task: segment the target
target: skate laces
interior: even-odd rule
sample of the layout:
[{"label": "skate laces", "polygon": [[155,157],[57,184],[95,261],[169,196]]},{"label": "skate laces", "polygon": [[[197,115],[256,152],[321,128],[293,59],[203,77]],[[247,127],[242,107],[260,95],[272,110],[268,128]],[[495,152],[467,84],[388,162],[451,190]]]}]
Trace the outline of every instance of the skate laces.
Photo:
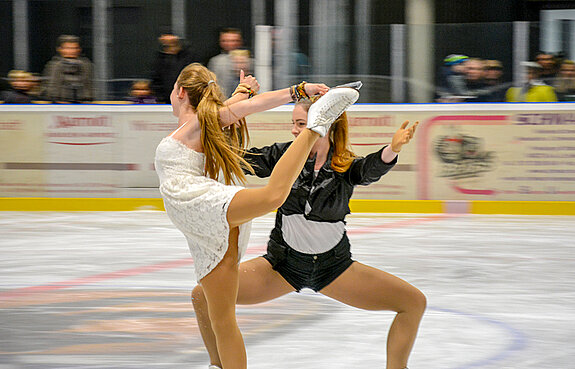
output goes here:
[{"label": "skate laces", "polygon": [[[321,118],[326,119],[323,115],[324,113],[328,112],[332,109],[338,105],[342,103],[346,104],[350,102],[351,100],[350,98],[344,95],[338,98],[331,101],[330,101],[323,106],[321,108],[318,113],[320,113],[319,117],[318,115],[319,120],[321,120]],[[346,106],[341,106],[340,105],[339,110],[344,110]],[[338,112],[338,116],[341,115],[342,111]]]}]

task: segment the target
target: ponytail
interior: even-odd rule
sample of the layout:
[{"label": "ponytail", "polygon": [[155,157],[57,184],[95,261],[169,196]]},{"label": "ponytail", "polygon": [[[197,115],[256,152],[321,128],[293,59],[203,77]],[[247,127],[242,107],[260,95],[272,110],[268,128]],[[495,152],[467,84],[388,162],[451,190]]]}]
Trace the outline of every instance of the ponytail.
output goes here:
[{"label": "ponytail", "polygon": [[249,142],[249,136],[245,120],[241,119],[236,123],[222,129],[219,111],[223,106],[224,97],[213,73],[199,63],[193,63],[184,68],[178,77],[177,84],[185,89],[188,93],[190,104],[196,111],[201,130],[200,139],[206,159],[204,174],[212,179],[219,180],[222,174],[225,184],[246,183],[244,169],[253,173],[253,169],[243,157]]},{"label": "ponytail", "polygon": [[356,156],[351,149],[351,145],[349,141],[349,134],[347,114],[345,111],[340,117],[338,117],[331,127],[329,137],[331,147],[333,147],[333,152],[332,156],[331,167],[334,171],[342,173],[348,170]]}]

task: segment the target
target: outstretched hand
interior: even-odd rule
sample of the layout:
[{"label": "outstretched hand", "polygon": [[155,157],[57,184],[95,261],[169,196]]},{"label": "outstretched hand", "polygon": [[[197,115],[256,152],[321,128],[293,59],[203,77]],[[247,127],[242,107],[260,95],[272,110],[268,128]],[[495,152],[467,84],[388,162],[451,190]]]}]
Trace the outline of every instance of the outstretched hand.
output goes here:
[{"label": "outstretched hand", "polygon": [[254,76],[250,75],[245,76],[245,72],[242,70],[240,70],[240,74],[239,78],[240,84],[247,84],[252,91],[256,93],[258,92],[260,88],[260,84]]},{"label": "outstretched hand", "polygon": [[329,91],[330,88],[326,85],[321,83],[317,84],[318,83],[305,83],[305,91],[307,95],[311,97],[311,96],[318,95],[322,96]]},{"label": "outstretched hand", "polygon": [[408,128],[409,121],[405,121],[398,130],[397,130],[392,139],[391,148],[394,152],[399,153],[401,150],[402,146],[410,142],[414,135],[417,127],[420,121],[416,121],[415,124]]}]

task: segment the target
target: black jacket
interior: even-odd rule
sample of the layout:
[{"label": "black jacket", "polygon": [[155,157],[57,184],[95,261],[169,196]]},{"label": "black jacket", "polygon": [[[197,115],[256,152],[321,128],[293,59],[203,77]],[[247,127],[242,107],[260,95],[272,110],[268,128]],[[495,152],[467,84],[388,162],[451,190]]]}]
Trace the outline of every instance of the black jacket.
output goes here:
[{"label": "black jacket", "polygon": [[0,100],[7,104],[11,104],[32,103],[32,97],[24,92],[19,90],[11,89],[7,89],[9,90],[0,91]]},{"label": "black jacket", "polygon": [[[315,158],[308,159],[302,171],[296,180],[286,201],[278,210],[276,218],[276,227],[272,233],[272,239],[284,243],[283,238],[278,239],[281,235],[281,215],[303,214],[307,220],[326,222],[333,222],[344,221],[346,215],[350,213],[349,204],[355,185],[367,185],[377,181],[397,163],[397,157],[390,163],[385,163],[380,159],[383,148],[376,152],[363,157],[356,158],[348,170],[343,173],[336,172],[331,167],[332,150],[330,149],[327,159],[314,181],[314,172]],[[253,166],[255,173],[258,177],[269,177],[276,163],[291,144],[287,143],[277,143],[270,146],[249,149],[245,157],[248,162]],[[310,203],[311,209],[310,213],[305,213],[306,202]]]},{"label": "black jacket", "polygon": [[154,62],[152,73],[152,88],[159,101],[165,103],[170,103],[170,95],[174,84],[181,70],[189,64],[197,61],[188,48],[183,48],[178,54],[169,54],[159,51]]}]

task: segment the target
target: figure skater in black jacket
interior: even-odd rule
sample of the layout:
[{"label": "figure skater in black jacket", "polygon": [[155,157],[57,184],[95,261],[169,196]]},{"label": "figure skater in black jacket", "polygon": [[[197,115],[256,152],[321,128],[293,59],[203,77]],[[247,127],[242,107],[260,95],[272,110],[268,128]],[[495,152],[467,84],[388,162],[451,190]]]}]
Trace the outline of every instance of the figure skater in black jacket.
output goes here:
[{"label": "figure skater in black jacket", "polygon": [[[357,156],[350,150],[347,115],[343,113],[333,124],[328,135],[318,140],[312,149],[309,159],[292,188],[290,195],[277,212],[275,226],[271,233],[266,255],[240,263],[238,304],[253,304],[265,302],[295,291],[308,288],[351,306],[367,310],[388,310],[398,312],[388,333],[387,348],[387,369],[407,369],[407,364],[426,305],[426,299],[422,292],[402,279],[380,270],[355,261],[351,258],[350,245],[345,229],[345,216],[350,213],[349,202],[355,185],[367,185],[376,181],[395,166],[400,149],[412,139],[418,123],[408,127],[408,122],[404,122],[393,138],[391,144],[363,158]],[[222,368],[202,288],[199,284],[191,294],[200,330],[211,360],[210,369]],[[259,177],[269,176],[275,164],[292,143],[277,143],[260,149],[251,149],[246,157]],[[313,102],[303,99],[295,105],[292,116],[293,124],[292,132],[296,137],[306,127],[308,110]]]}]

